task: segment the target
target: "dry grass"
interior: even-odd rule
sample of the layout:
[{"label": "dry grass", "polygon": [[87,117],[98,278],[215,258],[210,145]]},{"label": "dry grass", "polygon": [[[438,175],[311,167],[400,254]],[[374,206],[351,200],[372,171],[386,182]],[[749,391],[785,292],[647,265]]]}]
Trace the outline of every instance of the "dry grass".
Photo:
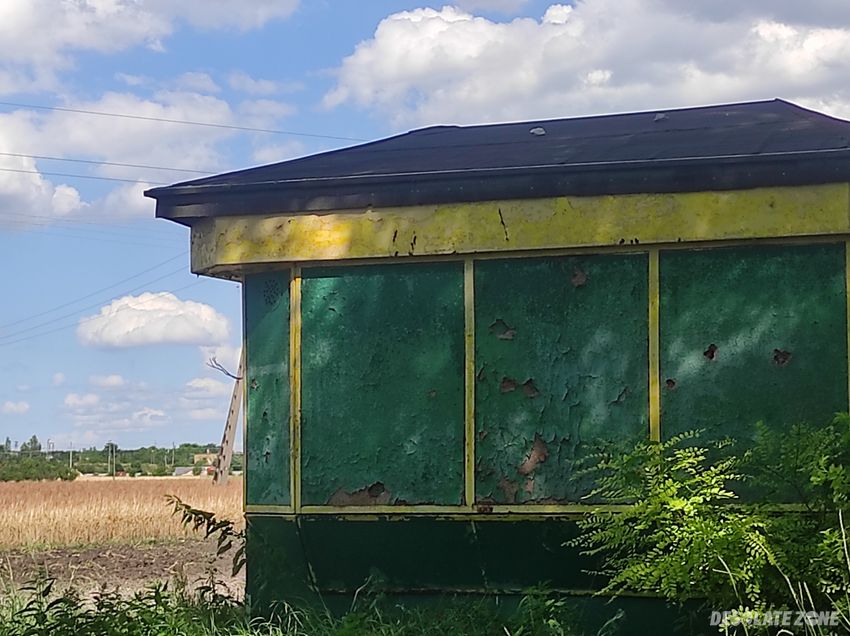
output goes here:
[{"label": "dry grass", "polygon": [[0,482],[0,550],[111,544],[128,544],[179,539],[189,534],[172,515],[164,497],[170,493],[196,508],[212,511],[222,518],[242,520],[242,480],[234,477],[223,487],[213,485],[210,480],[199,478],[122,478],[116,479],[100,478],[96,479],[80,479],[70,482]]}]

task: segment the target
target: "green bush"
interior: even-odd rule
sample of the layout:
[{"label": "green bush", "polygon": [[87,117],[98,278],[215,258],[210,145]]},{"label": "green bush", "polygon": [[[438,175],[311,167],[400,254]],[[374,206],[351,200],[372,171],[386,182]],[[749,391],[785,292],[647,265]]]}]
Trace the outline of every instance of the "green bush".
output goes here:
[{"label": "green bush", "polygon": [[79,473],[62,463],[50,461],[42,457],[16,457],[0,460],[0,481],[23,481],[56,480],[73,481]]},{"label": "green bush", "polygon": [[607,503],[621,505],[617,511],[601,509],[579,520],[581,535],[573,542],[587,554],[599,558],[608,581],[604,593],[649,593],[679,603],[698,599],[712,609],[769,610],[837,610],[850,620],[850,553],[842,519],[850,496],[850,419],[844,413],[822,427],[802,424],[775,432],[759,424],[756,437],[745,445],[726,441],[702,443],[700,431],[683,434],[663,443],[641,442],[628,452],[593,458],[594,465],[588,470],[597,483],[593,496]]}]

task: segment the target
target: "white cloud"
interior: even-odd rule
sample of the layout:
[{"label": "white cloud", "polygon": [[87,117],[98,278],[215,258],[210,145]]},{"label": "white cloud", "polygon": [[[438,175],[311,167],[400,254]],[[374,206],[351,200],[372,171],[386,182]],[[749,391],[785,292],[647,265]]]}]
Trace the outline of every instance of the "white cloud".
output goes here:
[{"label": "white cloud", "polygon": [[177,89],[199,93],[215,93],[220,92],[220,88],[209,74],[200,72],[186,72],[177,78],[174,83]]},{"label": "white cloud", "polygon": [[202,396],[219,396],[230,395],[232,391],[232,387],[225,383],[211,378],[195,378],[186,383],[187,388],[190,389],[190,394]]},{"label": "white cloud", "polygon": [[372,38],[360,43],[337,70],[337,85],[323,98],[327,108],[349,103],[368,109],[400,126],[440,123],[465,123],[555,117],[724,102],[780,96],[816,108],[828,108],[833,114],[850,116],[850,3],[815,2],[809,17],[809,6],[763,0],[752,3],[714,2],[681,3],[670,0],[584,0],[571,5],[552,4],[539,20],[526,18],[503,22],[477,17],[458,8],[420,9],[393,14],[379,24]]},{"label": "white cloud", "polygon": [[279,162],[299,157],[304,155],[306,151],[306,147],[301,141],[291,141],[277,144],[266,144],[255,147],[252,152],[252,159],[259,164],[265,164]]},{"label": "white cloud", "polygon": [[259,78],[255,78],[242,71],[234,71],[228,75],[228,83],[231,89],[240,92],[248,94],[266,96],[284,92],[294,92],[302,89],[303,85],[297,82],[282,82]]},{"label": "white cloud", "polygon": [[[52,156],[170,167],[215,172],[227,165],[218,145],[234,136],[234,131],[220,128],[203,128],[153,121],[107,117],[88,117],[84,125],[79,125],[79,114],[61,111],[37,112],[21,109],[10,113],[0,113],[0,151],[12,153],[38,153]],[[154,182],[168,182],[199,176],[193,173],[157,171],[104,165],[90,168],[91,175],[132,180],[136,183],[122,184],[95,200],[84,200],[76,189],[39,173],[39,162],[30,158],[2,156],[0,167],[17,172],[0,171],[0,226],[16,229],[29,229],[59,220],[67,221],[101,219],[105,222],[129,218],[153,218],[154,202],[141,194]],[[144,117],[237,124],[241,116],[225,101],[214,96],[188,91],[162,90],[145,99],[128,92],[109,92],[94,100],[73,100],[62,105],[72,108],[102,112],[124,113]],[[269,104],[264,112],[256,105],[255,119],[267,122],[274,111]]]},{"label": "white cloud", "polygon": [[125,386],[127,383],[125,379],[120,375],[116,374],[111,374],[107,375],[95,375],[90,377],[89,380],[92,385],[102,388],[116,388]]},{"label": "white cloud", "polygon": [[226,416],[226,412],[220,409],[210,408],[205,408],[201,409],[193,409],[188,412],[189,418],[193,420],[222,420]]},{"label": "white cloud", "polygon": [[53,386],[60,386],[64,383],[66,379],[65,374],[61,372],[56,372],[52,377],[52,382]]},{"label": "white cloud", "polygon": [[122,297],[101,308],[99,314],[81,319],[76,332],[80,341],[83,345],[113,348],[119,348],[157,344],[191,344],[208,345],[225,341],[229,334],[229,322],[224,316],[208,305],[193,301],[184,301],[169,292],[154,293],[147,292],[139,295]]},{"label": "white cloud", "polygon": [[517,12],[528,4],[530,0],[456,0],[454,4],[465,11],[470,11],[480,10],[498,12],[506,14],[512,14]]},{"label": "white cloud", "polygon": [[26,414],[30,409],[30,403],[23,401],[14,402],[10,401],[5,401],[2,406],[2,410],[3,414],[20,415]]},{"label": "white cloud", "polygon": [[183,23],[203,29],[247,30],[260,27],[272,20],[289,17],[297,7],[298,0],[258,0],[236,3],[229,0],[78,0],[63,2],[52,0],[1,0],[0,5],[0,93],[27,92],[56,89],[61,85],[60,71],[73,66],[75,53],[82,51],[112,53],[140,46],[162,51],[164,40]]},{"label": "white cloud", "polygon": [[101,401],[97,394],[90,393],[86,394],[68,393],[64,400],[64,405],[72,409],[79,409],[89,407],[96,405]]}]

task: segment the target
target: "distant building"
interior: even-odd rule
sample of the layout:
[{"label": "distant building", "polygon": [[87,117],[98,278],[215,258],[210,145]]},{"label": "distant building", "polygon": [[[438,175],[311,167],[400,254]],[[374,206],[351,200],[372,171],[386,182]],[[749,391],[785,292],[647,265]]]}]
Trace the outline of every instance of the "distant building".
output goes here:
[{"label": "distant building", "polygon": [[191,475],[193,471],[193,467],[175,467],[172,474],[173,476],[178,477],[189,475]]},{"label": "distant building", "polygon": [[193,464],[196,465],[200,463],[210,466],[214,465],[217,459],[218,455],[217,453],[206,452],[208,453],[199,453],[193,455]]}]

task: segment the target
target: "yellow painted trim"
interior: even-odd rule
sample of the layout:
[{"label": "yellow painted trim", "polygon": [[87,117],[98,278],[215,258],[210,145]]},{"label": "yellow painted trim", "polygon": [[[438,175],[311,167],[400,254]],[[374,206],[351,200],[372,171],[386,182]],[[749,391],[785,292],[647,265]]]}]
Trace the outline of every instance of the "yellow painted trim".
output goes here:
[{"label": "yellow painted trim", "polygon": [[249,447],[248,446],[248,415],[249,393],[250,388],[248,380],[248,371],[249,367],[248,352],[247,324],[246,317],[246,298],[244,290],[244,281],[242,281],[241,299],[242,299],[241,311],[242,317],[242,356],[244,356],[242,408],[243,469],[241,478],[242,480],[242,505],[243,515],[247,512],[248,508],[247,495],[247,481],[249,477],[248,462]]},{"label": "yellow painted trim", "polygon": [[358,514],[389,515],[395,514],[400,515],[469,513],[470,509],[465,506],[417,505],[397,505],[349,506],[323,506],[305,505],[300,508],[300,513],[306,515],[321,515],[328,514],[332,515],[347,514],[360,515]]},{"label": "yellow painted trim", "polygon": [[848,341],[848,409],[850,412],[850,239],[845,242],[845,297],[847,316],[846,326]]},{"label": "yellow painted trim", "polygon": [[248,504],[245,509],[245,514],[257,514],[280,515],[289,515],[294,516],[294,509],[290,506],[270,505],[252,504]]},{"label": "yellow painted trim", "polygon": [[464,467],[465,483],[464,502],[469,508],[475,504],[475,327],[474,304],[474,263],[472,259],[466,259],[464,263],[465,348],[465,410],[464,421],[465,425],[464,444]]},{"label": "yellow painted trim", "polygon": [[659,250],[654,248],[649,251],[648,279],[649,308],[648,325],[649,395],[649,439],[658,443],[661,439],[660,373],[660,265]]},{"label": "yellow painted trim", "polygon": [[804,236],[850,234],[850,184],[838,183],[812,186],[759,188],[749,190],[568,197],[326,212],[269,216],[218,217],[198,220],[192,228],[192,270],[198,273],[222,273],[241,265],[374,258],[398,258],[589,247],[601,247]]},{"label": "yellow painted trim", "polygon": [[294,266],[291,271],[290,290],[290,493],[293,509],[299,511],[301,504],[301,370],[301,274],[300,267]]}]

